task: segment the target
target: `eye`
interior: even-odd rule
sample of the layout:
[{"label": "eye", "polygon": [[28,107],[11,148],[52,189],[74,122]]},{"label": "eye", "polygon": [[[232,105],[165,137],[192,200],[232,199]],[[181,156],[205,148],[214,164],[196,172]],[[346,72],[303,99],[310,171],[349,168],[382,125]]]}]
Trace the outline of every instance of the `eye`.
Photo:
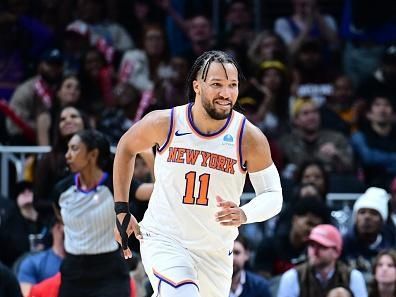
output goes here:
[{"label": "eye", "polygon": [[212,86],[217,87],[221,86],[221,84],[219,83],[212,83]]}]

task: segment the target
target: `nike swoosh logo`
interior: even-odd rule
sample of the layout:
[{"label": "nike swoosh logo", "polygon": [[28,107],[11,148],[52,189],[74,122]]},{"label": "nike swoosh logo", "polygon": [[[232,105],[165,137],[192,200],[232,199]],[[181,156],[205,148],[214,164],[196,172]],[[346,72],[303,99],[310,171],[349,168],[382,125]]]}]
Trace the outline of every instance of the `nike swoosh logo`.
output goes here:
[{"label": "nike swoosh logo", "polygon": [[228,253],[229,256],[232,255],[233,251],[231,250],[229,250]]},{"label": "nike swoosh logo", "polygon": [[181,136],[185,135],[192,134],[191,132],[179,132],[179,131],[178,129],[175,133],[175,136]]}]

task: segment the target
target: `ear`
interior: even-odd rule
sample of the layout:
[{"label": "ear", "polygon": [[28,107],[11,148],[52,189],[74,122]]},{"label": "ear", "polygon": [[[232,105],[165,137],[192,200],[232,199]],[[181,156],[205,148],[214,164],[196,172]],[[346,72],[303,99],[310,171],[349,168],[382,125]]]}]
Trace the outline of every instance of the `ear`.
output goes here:
[{"label": "ear", "polygon": [[193,88],[196,94],[196,95],[200,95],[200,85],[198,81],[199,80],[194,80],[193,83]]},{"label": "ear", "polygon": [[245,260],[248,261],[250,257],[250,253],[251,254],[249,250],[245,250],[245,254],[244,252],[245,256]]},{"label": "ear", "polygon": [[96,148],[94,149],[93,150],[89,152],[90,157],[91,157],[94,161],[95,159],[97,164],[97,160],[99,155],[99,150]]}]

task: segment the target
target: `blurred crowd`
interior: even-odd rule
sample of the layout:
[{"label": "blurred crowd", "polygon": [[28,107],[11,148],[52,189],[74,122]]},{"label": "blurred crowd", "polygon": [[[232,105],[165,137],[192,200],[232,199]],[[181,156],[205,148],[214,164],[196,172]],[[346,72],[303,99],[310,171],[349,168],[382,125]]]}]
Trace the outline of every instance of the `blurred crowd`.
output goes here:
[{"label": "blurred crowd", "polygon": [[[391,0],[370,1],[366,0],[218,0],[3,0],[0,4],[0,144],[16,146],[51,146],[51,153],[32,154],[25,160],[23,182],[15,177],[15,168],[9,167],[10,185],[9,197],[0,197],[0,276],[0,293],[15,292],[5,296],[57,296],[61,280],[59,272],[65,255],[63,229],[76,227],[63,212],[61,196],[74,186],[83,189],[111,184],[111,153],[107,147],[116,146],[123,132],[153,109],[164,109],[194,101],[185,94],[185,82],[190,68],[195,59],[207,50],[218,49],[231,53],[239,63],[246,79],[240,82],[239,98],[235,107],[263,131],[269,140],[272,156],[281,176],[285,206],[279,215],[267,222],[243,226],[234,248],[234,273],[230,296],[314,296],[396,297],[396,14],[396,2]],[[137,158],[131,193],[131,211],[138,220],[142,219],[152,188],[152,152],[146,152]],[[137,256],[128,262],[130,278],[130,296],[150,296],[150,288]],[[328,198],[335,193],[359,193],[356,198],[335,204]],[[93,241],[109,236],[86,228]],[[103,255],[89,240],[84,252]],[[139,254],[139,242],[131,239],[130,245]],[[90,134],[106,138],[106,143],[92,140]],[[245,193],[255,192],[247,181]],[[53,295],[39,295],[51,288]],[[91,184],[99,176],[101,183]],[[69,250],[80,250],[72,245]]]}]

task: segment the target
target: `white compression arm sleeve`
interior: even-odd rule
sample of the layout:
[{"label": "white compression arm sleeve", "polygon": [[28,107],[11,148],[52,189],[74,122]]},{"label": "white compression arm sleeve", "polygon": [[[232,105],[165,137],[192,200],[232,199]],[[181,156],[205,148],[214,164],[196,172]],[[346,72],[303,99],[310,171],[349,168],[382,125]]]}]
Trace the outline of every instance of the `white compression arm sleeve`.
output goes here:
[{"label": "white compression arm sleeve", "polygon": [[251,201],[241,207],[247,218],[246,224],[251,223],[264,221],[278,214],[281,210],[283,201],[281,184],[279,174],[276,166],[273,164],[268,167],[260,171],[252,173],[249,173],[249,177],[255,191],[256,195]]}]

